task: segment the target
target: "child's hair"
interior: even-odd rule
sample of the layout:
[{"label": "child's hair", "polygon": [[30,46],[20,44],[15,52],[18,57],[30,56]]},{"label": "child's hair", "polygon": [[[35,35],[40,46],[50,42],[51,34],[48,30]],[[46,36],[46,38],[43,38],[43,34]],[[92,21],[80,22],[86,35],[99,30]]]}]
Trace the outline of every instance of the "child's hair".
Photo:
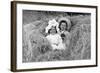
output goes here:
[{"label": "child's hair", "polygon": [[58,27],[61,31],[61,25],[62,23],[66,23],[66,29],[64,30],[67,30],[68,25],[66,21],[62,20],[59,24],[59,27]]},{"label": "child's hair", "polygon": [[[51,29],[49,29],[48,32],[50,34]],[[56,31],[57,34],[57,30],[56,27],[54,27]]]}]

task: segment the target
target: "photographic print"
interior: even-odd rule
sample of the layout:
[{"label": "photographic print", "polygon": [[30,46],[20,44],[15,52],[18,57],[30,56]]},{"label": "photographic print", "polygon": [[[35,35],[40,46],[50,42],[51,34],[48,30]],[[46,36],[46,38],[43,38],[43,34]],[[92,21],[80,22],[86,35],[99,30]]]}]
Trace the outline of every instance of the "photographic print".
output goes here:
[{"label": "photographic print", "polygon": [[11,60],[11,70],[14,71],[18,71],[37,70],[56,69],[68,68],[87,67],[92,67],[97,66],[97,40],[96,42],[97,36],[96,37],[97,29],[97,7],[95,6],[87,6],[77,5],[57,4],[45,3],[27,2],[13,1],[12,4],[12,29],[12,37]]},{"label": "photographic print", "polygon": [[22,51],[23,57],[23,62],[33,62],[52,61],[69,60],[78,60],[87,59],[91,59],[91,26],[91,22],[90,17],[91,19],[91,14],[89,13],[79,13],[63,12],[45,11],[41,11],[27,10],[23,10],[23,21],[22,30],[23,36],[22,34],[23,40],[22,45],[23,49],[22,47],[23,53]]}]

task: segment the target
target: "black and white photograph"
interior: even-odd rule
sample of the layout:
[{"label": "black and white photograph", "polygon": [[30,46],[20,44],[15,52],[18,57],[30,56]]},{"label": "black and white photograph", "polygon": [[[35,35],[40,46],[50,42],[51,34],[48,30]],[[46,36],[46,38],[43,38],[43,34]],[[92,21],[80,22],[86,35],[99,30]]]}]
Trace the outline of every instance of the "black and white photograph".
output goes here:
[{"label": "black and white photograph", "polygon": [[70,60],[78,60],[91,59],[91,13],[84,13],[68,12],[64,12],[46,11],[41,11],[27,10],[23,10],[23,24],[22,28],[23,32],[22,39],[23,39],[22,44],[23,50],[22,55],[23,53],[23,62],[38,62],[53,61]]},{"label": "black and white photograph", "polygon": [[[12,57],[12,61],[15,65],[14,69],[19,70],[35,70],[49,69],[66,68],[83,67],[96,66],[97,64],[96,60],[97,58],[96,52],[97,52],[96,38],[97,20],[96,7],[94,6],[68,5],[56,4],[36,3],[32,2],[34,3],[15,2],[15,10],[12,11],[14,16],[12,16],[12,23],[14,23],[12,26],[14,31],[12,32],[17,35],[16,36],[12,36],[16,38],[16,41],[13,41],[16,46],[16,48],[12,50],[14,56],[16,57]],[[14,8],[14,3],[12,3],[13,5]]]}]

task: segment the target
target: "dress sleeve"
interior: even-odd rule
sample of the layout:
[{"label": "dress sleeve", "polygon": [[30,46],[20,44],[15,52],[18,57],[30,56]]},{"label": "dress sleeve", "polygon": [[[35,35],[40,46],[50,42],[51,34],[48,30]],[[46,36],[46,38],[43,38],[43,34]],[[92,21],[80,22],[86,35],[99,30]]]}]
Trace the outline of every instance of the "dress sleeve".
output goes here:
[{"label": "dress sleeve", "polygon": [[46,39],[49,41],[49,34],[47,37],[46,35]]},{"label": "dress sleeve", "polygon": [[58,39],[58,43],[59,41],[58,48],[59,49],[65,49],[65,44],[63,42],[61,37],[60,36],[59,34]]},{"label": "dress sleeve", "polygon": [[66,31],[65,33],[66,37],[65,43],[67,48],[68,47],[69,47],[71,37],[70,33]]},{"label": "dress sleeve", "polygon": [[48,36],[50,35],[46,36],[46,38],[49,44],[50,43],[51,44],[50,40],[50,36]]},{"label": "dress sleeve", "polygon": [[71,37],[69,32],[66,31],[65,34],[67,39],[68,38],[69,39]]},{"label": "dress sleeve", "polygon": [[62,39],[60,35],[58,35],[57,39],[59,43],[62,43]]}]

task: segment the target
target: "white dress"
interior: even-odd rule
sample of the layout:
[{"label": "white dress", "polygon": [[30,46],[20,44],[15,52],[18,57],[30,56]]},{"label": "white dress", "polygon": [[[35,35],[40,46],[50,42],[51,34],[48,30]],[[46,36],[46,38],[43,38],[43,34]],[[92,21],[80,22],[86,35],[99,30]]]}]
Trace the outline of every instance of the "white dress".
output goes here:
[{"label": "white dress", "polygon": [[51,34],[47,36],[46,37],[50,43],[53,49],[53,50],[58,49],[60,50],[65,49],[65,44],[63,43],[61,38],[59,34]]}]

